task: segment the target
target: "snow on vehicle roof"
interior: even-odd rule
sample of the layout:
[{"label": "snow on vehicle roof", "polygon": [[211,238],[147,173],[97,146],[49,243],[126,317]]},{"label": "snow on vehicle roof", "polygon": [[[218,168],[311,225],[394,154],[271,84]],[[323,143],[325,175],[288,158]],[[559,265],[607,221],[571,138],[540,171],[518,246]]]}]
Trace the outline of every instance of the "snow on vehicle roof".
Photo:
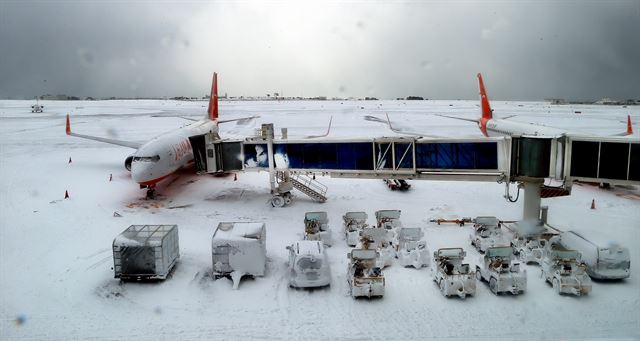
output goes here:
[{"label": "snow on vehicle roof", "polygon": [[589,230],[587,231],[577,231],[570,230],[561,234],[563,235],[566,233],[571,233],[576,235],[594,244],[599,248],[607,248],[618,247],[622,248],[623,247],[619,241],[612,240],[611,238],[598,231]]},{"label": "snow on vehicle roof", "polygon": [[399,219],[400,217],[401,211],[399,210],[379,210],[375,212],[376,219],[387,218],[395,219]]},{"label": "snow on vehicle roof", "polygon": [[214,234],[213,239],[224,239],[228,240],[249,239],[261,239],[262,233],[265,227],[265,223],[253,222],[220,222]]},{"label": "snow on vehicle roof", "polygon": [[351,258],[354,259],[366,260],[375,259],[377,256],[377,251],[375,250],[363,249],[353,249],[351,252]]},{"label": "snow on vehicle roof", "polygon": [[328,220],[326,212],[306,212],[305,215],[305,220],[317,220],[322,222],[326,222]]},{"label": "snow on vehicle roof", "polygon": [[475,223],[481,225],[497,225],[499,224],[499,220],[494,216],[481,216],[475,218]]},{"label": "snow on vehicle roof", "polygon": [[308,240],[304,241],[300,241],[296,242],[296,252],[299,254],[303,254],[318,255],[322,254],[323,250],[322,244],[318,241],[311,241]]},{"label": "snow on vehicle roof", "polygon": [[175,228],[177,228],[177,225],[131,225],[113,240],[113,245],[122,246],[160,246],[163,238]]},{"label": "snow on vehicle roof", "polygon": [[407,240],[416,241],[420,240],[423,236],[423,232],[421,228],[408,228],[404,227],[400,229],[399,234],[399,238],[402,239]]},{"label": "snow on vehicle roof", "polygon": [[444,249],[439,249],[437,252],[438,257],[458,258],[462,258],[465,251],[461,248],[442,248]]},{"label": "snow on vehicle roof", "polygon": [[344,218],[349,219],[366,220],[368,216],[367,215],[365,212],[347,212],[344,216]]},{"label": "snow on vehicle roof", "polygon": [[510,247],[491,247],[486,250],[485,255],[488,257],[509,257],[513,254],[513,249]]}]

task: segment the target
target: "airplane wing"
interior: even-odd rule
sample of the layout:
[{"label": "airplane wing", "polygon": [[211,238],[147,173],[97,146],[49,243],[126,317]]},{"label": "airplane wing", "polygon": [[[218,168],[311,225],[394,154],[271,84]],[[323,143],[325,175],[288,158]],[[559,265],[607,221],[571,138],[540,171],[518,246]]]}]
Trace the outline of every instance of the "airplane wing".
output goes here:
[{"label": "airplane wing", "polygon": [[406,131],[395,128],[392,125],[389,117],[386,113],[387,122],[389,129],[396,133],[401,134],[407,135],[411,135],[423,137],[426,137],[437,138],[442,136],[437,136],[424,134],[420,133]]},{"label": "airplane wing", "polygon": [[467,121],[471,122],[478,123],[478,120],[476,119],[471,119],[459,117],[454,116],[450,116],[441,114],[434,114],[437,116],[443,117],[460,120]]},{"label": "airplane wing", "polygon": [[[237,121],[241,121],[241,123],[243,123],[256,118],[259,118],[260,116],[255,115],[253,116],[247,117],[234,119],[220,120],[217,121],[218,123],[219,124],[231,122]],[[183,118],[187,119],[184,117],[183,117]]]},{"label": "airplane wing", "polygon": [[332,117],[331,115],[329,123],[328,128],[325,134],[317,135],[312,135],[306,136],[303,138],[307,139],[314,138],[325,137],[329,135],[331,126],[332,124]]},{"label": "airplane wing", "polygon": [[137,149],[142,146],[143,143],[137,142],[118,140],[86,135],[78,134],[71,132],[70,119],[69,113],[67,114],[66,123],[66,134],[70,136],[78,137],[106,143],[127,147]]}]

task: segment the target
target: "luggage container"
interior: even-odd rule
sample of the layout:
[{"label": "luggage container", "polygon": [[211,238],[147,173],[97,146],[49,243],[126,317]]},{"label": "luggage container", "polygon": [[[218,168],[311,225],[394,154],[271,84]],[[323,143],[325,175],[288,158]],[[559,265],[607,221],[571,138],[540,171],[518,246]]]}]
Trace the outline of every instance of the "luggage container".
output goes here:
[{"label": "luggage container", "polygon": [[586,265],[586,271],[591,278],[600,279],[622,279],[630,277],[630,260],[628,248],[620,246],[620,245],[594,233],[586,235],[572,231],[568,231],[561,234],[560,242],[565,248],[576,250],[581,253],[581,259]]},{"label": "luggage container", "polygon": [[132,225],[114,239],[112,244],[114,263],[114,276],[122,280],[165,279],[174,267],[179,257],[179,248],[178,229],[177,225]]},{"label": "luggage container", "polygon": [[212,273],[214,278],[226,276],[230,276],[233,282],[233,288],[237,289],[240,279],[245,275],[256,276],[264,276],[266,267],[266,227],[264,223],[248,222],[220,222],[212,237]]}]

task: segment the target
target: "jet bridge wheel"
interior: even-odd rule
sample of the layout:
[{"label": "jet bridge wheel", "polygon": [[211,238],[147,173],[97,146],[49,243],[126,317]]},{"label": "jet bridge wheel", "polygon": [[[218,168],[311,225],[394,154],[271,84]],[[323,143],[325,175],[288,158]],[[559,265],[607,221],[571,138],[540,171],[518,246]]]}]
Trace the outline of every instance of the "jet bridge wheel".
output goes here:
[{"label": "jet bridge wheel", "polygon": [[271,200],[271,205],[274,207],[283,207],[285,204],[286,203],[285,198],[284,198],[280,196],[273,196]]}]

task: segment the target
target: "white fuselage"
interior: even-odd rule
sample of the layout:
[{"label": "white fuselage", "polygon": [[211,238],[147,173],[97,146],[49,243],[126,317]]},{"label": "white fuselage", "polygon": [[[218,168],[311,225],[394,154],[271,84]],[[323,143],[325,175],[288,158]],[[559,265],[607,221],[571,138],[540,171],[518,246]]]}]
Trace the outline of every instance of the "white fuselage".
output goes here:
[{"label": "white fuselage", "polygon": [[567,133],[566,130],[538,125],[530,123],[523,123],[497,119],[489,119],[486,123],[486,135],[490,137],[499,136],[527,135],[532,136],[559,136]]},{"label": "white fuselage", "polygon": [[189,136],[199,135],[211,132],[217,133],[218,127],[215,121],[208,119],[204,119],[156,137],[144,144],[132,155],[133,157],[131,164],[131,173],[133,180],[140,184],[141,187],[153,187],[157,183],[193,161],[193,152],[189,140]]}]

